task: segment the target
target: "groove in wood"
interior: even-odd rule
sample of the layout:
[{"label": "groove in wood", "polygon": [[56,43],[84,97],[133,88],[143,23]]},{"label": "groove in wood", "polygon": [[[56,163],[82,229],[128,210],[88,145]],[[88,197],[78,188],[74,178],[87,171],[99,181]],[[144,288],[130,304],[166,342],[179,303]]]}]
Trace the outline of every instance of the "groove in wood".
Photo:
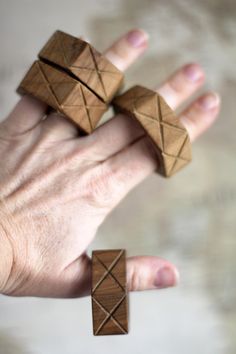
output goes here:
[{"label": "groove in wood", "polygon": [[180,121],[174,114],[172,110],[161,96],[156,92],[141,86],[135,86],[116,98],[112,102],[116,112],[122,112],[135,119],[141,124],[144,130],[151,139],[154,144],[157,155],[158,163],[158,168],[157,172],[166,177],[171,176],[191,161],[191,146],[189,137],[187,131]]},{"label": "groove in wood", "polygon": [[51,37],[39,53],[39,58],[59,66],[75,76],[79,80],[82,82],[105,102],[110,102],[121,85],[123,80],[123,73],[110,62],[106,57],[102,55],[93,47],[88,43],[81,39],[72,36],[61,31],[56,31]]},{"label": "groove in wood", "polygon": [[128,303],[126,285],[126,254],[125,250],[99,250],[97,251],[93,251],[92,256],[92,290],[91,294],[92,298],[93,324],[94,335],[128,334]]},{"label": "groove in wood", "polygon": [[30,94],[44,102],[67,117],[77,125],[80,129],[86,133],[91,133],[95,128],[98,122],[107,109],[106,104],[102,101],[91,91],[84,85],[64,72],[39,60],[34,62],[17,89],[18,93],[23,94]]}]

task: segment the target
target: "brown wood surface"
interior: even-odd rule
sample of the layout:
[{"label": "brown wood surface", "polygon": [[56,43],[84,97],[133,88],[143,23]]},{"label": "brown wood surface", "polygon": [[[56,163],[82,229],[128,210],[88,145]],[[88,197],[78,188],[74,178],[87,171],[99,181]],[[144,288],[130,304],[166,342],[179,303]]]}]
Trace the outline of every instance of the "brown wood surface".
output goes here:
[{"label": "brown wood surface", "polygon": [[142,126],[153,142],[156,148],[158,162],[158,168],[157,172],[166,177],[171,176],[191,161],[191,146],[188,134],[186,130],[172,110],[161,96],[156,92],[141,86],[135,86],[116,98],[112,102],[116,111],[124,113],[136,119]]},{"label": "brown wood surface", "polygon": [[64,72],[39,60],[33,63],[33,64],[20,84],[17,90],[20,94],[29,94],[34,96],[65,115],[72,121],[82,130],[87,133],[91,133],[95,128],[98,122],[108,107],[91,91],[87,87]]},{"label": "brown wood surface", "polygon": [[78,38],[72,36],[61,31],[56,31],[49,40],[40,52],[39,54],[39,58],[50,62],[57,65],[71,73],[85,84],[105,102],[109,102],[113,97],[121,85],[123,80],[123,73],[115,67],[109,60],[98,52],[88,43]]},{"label": "brown wood surface", "polygon": [[126,254],[125,250],[99,250],[97,251],[93,251],[92,256],[92,290],[91,294],[92,298],[93,326],[94,335],[101,335],[124,334],[128,334],[128,302],[126,286]]}]

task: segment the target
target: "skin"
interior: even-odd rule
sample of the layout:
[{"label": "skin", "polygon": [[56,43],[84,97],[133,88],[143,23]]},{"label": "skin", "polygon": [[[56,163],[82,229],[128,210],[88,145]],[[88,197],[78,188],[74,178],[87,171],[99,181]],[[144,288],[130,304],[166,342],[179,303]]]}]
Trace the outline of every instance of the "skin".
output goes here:
[{"label": "skin", "polygon": [[[142,128],[133,120],[121,114],[115,116],[88,136],[79,137],[76,127],[63,117],[54,112],[45,118],[46,105],[31,97],[24,96],[17,104],[11,113],[0,125],[0,292],[7,295],[18,296],[79,297],[89,293],[91,285],[91,260],[85,251],[94,238],[98,228],[110,212],[129,192],[155,170],[157,162],[148,137],[144,136]],[[166,260],[156,257],[137,256],[127,259],[127,281],[129,290],[157,289],[175,285],[178,281],[178,272],[175,266]],[[156,89],[174,109],[192,96],[204,83],[204,73],[198,64],[188,64],[181,68]],[[179,116],[189,133],[192,142],[213,123],[219,111],[220,105],[219,97],[214,93],[206,93],[191,104]],[[148,37],[146,33],[140,30],[133,30],[116,41],[104,54],[121,70],[125,71],[147,48]]]}]

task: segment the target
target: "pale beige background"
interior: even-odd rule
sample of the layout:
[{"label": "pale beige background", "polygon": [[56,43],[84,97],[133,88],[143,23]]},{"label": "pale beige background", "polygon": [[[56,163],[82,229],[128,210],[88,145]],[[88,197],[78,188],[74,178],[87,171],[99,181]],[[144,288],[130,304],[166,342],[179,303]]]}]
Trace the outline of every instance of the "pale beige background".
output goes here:
[{"label": "pale beige background", "polygon": [[58,300],[0,298],[0,354],[23,354],[34,353],[41,354],[110,353],[137,354],[145,352],[151,354],[234,354],[236,350],[236,244],[235,240],[236,220],[236,132],[235,102],[236,90],[236,2],[228,0],[170,0],[98,0],[74,1],[39,0],[4,1],[0,0],[0,38],[1,44],[0,67],[0,111],[2,119],[17,99],[14,90],[24,72],[48,37],[57,28],[89,38],[96,47],[102,49],[124,31],[136,26],[141,26],[151,34],[149,51],[127,74],[127,85],[142,82],[150,86],[155,85],[181,64],[194,60],[199,61],[206,70],[208,78],[206,86],[217,90],[222,94],[223,106],[220,118],[212,130],[199,140],[194,147],[194,160],[191,166],[171,180],[166,181],[156,176],[151,176],[125,199],[101,228],[93,247],[125,247],[130,255],[139,254],[158,254],[175,262],[180,269],[182,281],[179,288],[156,292],[137,293],[130,296],[131,312],[131,333],[127,336],[94,338],[91,333],[90,299]]}]

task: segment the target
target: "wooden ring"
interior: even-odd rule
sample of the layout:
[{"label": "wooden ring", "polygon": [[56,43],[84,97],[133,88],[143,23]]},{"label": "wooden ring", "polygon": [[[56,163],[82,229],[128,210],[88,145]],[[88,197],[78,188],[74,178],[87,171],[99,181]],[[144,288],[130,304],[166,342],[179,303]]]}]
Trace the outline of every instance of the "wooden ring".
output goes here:
[{"label": "wooden ring", "polygon": [[93,331],[94,335],[103,335],[128,334],[128,303],[126,279],[126,252],[123,248],[117,250],[97,250],[92,252],[92,288],[91,292],[93,321]]},{"label": "wooden ring", "polygon": [[51,37],[39,53],[39,59],[31,67],[18,87],[17,92],[21,94],[30,94],[44,102],[67,117],[77,125],[80,129],[86,133],[91,133],[96,127],[103,114],[107,109],[109,103],[120,87],[123,81],[123,74],[104,56],[99,53],[88,43],[80,39],[60,31],[56,31]]},{"label": "wooden ring", "polygon": [[56,31],[51,37],[39,53],[39,58],[52,64],[57,65],[79,80],[85,85],[106,103],[109,103],[112,99],[121,85],[123,80],[123,73],[117,68],[104,56],[95,49],[90,43],[61,31]]},{"label": "wooden ring", "polygon": [[188,133],[187,131],[180,121],[175,115],[173,111],[161,96],[157,92],[141,86],[134,86],[123,94],[114,98],[112,103],[116,112],[121,112],[137,120],[151,139],[152,143],[154,144],[158,160],[158,167],[157,172],[166,177],[170,177],[179,170],[191,161],[191,145]]},{"label": "wooden ring", "polygon": [[86,133],[90,133],[94,130],[102,115],[106,112],[107,108],[106,104],[102,101],[91,91],[84,85],[61,70],[49,65],[42,61],[38,60],[33,63],[16,91],[20,94],[29,94],[44,102],[48,105],[64,115],[67,118],[78,126],[80,130]]}]

